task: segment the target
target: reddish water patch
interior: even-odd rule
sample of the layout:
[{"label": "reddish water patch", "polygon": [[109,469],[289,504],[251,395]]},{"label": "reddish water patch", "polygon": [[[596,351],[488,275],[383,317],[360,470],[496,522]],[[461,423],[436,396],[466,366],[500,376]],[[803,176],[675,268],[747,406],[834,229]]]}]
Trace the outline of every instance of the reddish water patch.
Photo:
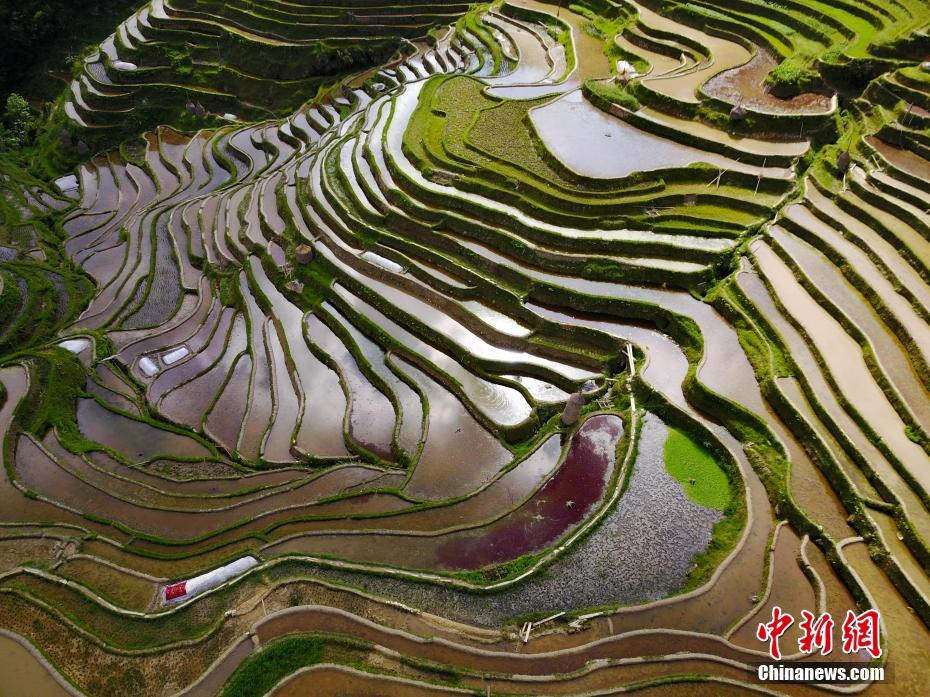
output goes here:
[{"label": "reddish water patch", "polygon": [[602,496],[616,457],[616,447],[623,431],[621,418],[610,415],[597,415],[588,419],[574,435],[563,464],[552,478],[529,500],[510,515],[487,527],[468,535],[457,536],[436,550],[438,559],[443,568],[471,570],[517,558],[522,555],[548,546],[585,518]]}]

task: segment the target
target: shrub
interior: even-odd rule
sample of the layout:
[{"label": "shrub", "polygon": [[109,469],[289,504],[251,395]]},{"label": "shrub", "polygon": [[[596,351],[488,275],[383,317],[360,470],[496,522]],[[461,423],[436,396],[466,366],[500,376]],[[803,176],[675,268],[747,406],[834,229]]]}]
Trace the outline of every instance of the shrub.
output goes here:
[{"label": "shrub", "polygon": [[766,84],[770,86],[772,93],[783,98],[788,98],[804,92],[810,91],[818,86],[820,82],[820,76],[818,72],[810,67],[810,61],[802,56],[792,56],[784,60],[766,76]]},{"label": "shrub", "polygon": [[3,125],[0,131],[0,148],[7,149],[13,149],[21,147],[29,143],[33,138],[37,122],[34,114],[27,101],[20,94],[12,93],[7,98],[3,116]]}]

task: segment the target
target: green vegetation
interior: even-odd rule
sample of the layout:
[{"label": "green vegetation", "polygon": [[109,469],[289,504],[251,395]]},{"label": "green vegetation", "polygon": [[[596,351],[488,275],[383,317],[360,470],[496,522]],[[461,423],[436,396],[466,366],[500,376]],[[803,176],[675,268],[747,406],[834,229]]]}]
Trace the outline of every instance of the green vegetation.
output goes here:
[{"label": "green vegetation", "polygon": [[818,87],[821,81],[819,73],[811,67],[811,60],[800,56],[793,56],[785,59],[766,76],[766,84],[770,86],[773,93],[780,97],[789,98],[801,93],[810,91]]},{"label": "green vegetation", "polygon": [[220,693],[220,697],[263,697],[281,680],[301,668],[319,663],[323,656],[325,644],[321,638],[296,636],[277,640],[263,647],[259,653],[248,658],[229,679]]},{"label": "green vegetation", "polygon": [[83,51],[87,45],[94,45],[114,30],[115,25],[140,4],[140,0],[99,0],[90,4],[76,3],[69,0],[20,0],[0,5],[0,26],[4,26],[4,40],[0,46],[0,96],[20,90],[29,100],[41,101],[53,98],[62,85],[52,74],[69,74],[75,57]]},{"label": "green vegetation", "polygon": [[37,123],[36,116],[25,99],[20,94],[12,93],[7,97],[0,128],[0,152],[14,150],[29,143],[34,134]]},{"label": "green vegetation", "polygon": [[[861,607],[895,589],[930,627],[930,609],[905,552],[930,569],[930,499],[916,471],[930,445],[910,407],[930,384],[930,367],[913,335],[930,316],[926,306],[927,179],[907,170],[930,155],[930,73],[914,64],[927,51],[925,3],[717,0],[648,5],[682,25],[680,35],[638,24],[633,12],[601,0],[552,9],[559,18],[509,6],[347,1],[337,6],[171,0],[171,16],[126,23],[100,54],[81,48],[72,58],[76,83],[46,108],[25,87],[1,96],[0,365],[26,366],[30,385],[3,440],[10,507],[5,551],[23,540],[71,544],[56,558],[30,548],[0,584],[2,621],[55,659],[92,697],[176,692],[163,668],[183,641],[191,666],[204,670],[257,616],[304,603],[330,604],[389,626],[403,626],[406,609],[305,578],[368,572],[382,575],[367,591],[410,582],[480,587],[545,570],[568,531],[500,556],[501,564],[462,573],[444,544],[461,533],[473,540],[518,509],[544,478],[517,495],[508,486],[538,464],[525,465],[543,442],[554,449],[564,397],[595,375],[583,412],[623,413],[633,456],[632,402],[668,423],[664,464],[691,500],[723,514],[675,592],[694,591],[720,571],[757,578],[762,534],[747,517],[750,490],[753,510],[789,522],[824,583],[844,584]],[[644,146],[638,172],[613,180],[571,171],[551,153],[534,128],[533,111],[557,99],[551,82],[527,99],[502,98],[477,76],[514,69],[506,32],[566,49],[569,68],[586,58],[572,50],[568,20],[602,59],[647,63],[613,41],[687,63],[717,59],[689,33],[688,25],[776,57],[767,85],[784,95],[841,87],[836,113],[804,113],[805,96],[776,113],[733,114],[732,105],[697,91],[691,101],[660,95],[646,82],[584,81],[582,95],[607,111],[620,104],[628,127],[740,161],[660,168]],[[290,636],[263,644],[222,687],[224,697],[260,696],[299,668],[330,662],[378,672],[370,647],[338,636]],[[772,281],[771,259],[859,345],[867,371],[888,403],[888,423],[868,418]],[[159,579],[188,577],[247,554],[261,554],[262,568],[186,605],[150,610]],[[455,685],[472,669],[391,656],[385,673]],[[61,440],[44,439],[56,477],[30,479],[26,460],[13,457],[21,433],[42,441],[53,427]],[[83,675],[87,652],[56,650],[76,632],[112,657],[116,677]],[[884,576],[851,573],[862,546],[838,555],[835,541],[859,535]],[[91,368],[55,343],[80,331],[96,341]],[[135,452],[105,426],[125,420],[158,445]],[[77,428],[76,403],[105,407],[93,443]],[[81,191],[60,191],[43,183],[80,160]],[[153,297],[170,307],[130,330],[131,321]],[[721,608],[718,631],[745,616],[744,602]],[[431,613],[445,608],[422,587],[412,603]],[[456,492],[417,492],[423,472]],[[897,363],[872,346],[887,330]],[[207,448],[182,457],[178,434]],[[628,340],[641,370],[625,380]],[[168,122],[197,138],[163,129],[142,139],[141,131]],[[133,574],[133,587],[115,587],[118,566]],[[808,153],[784,144],[814,134]],[[607,487],[622,497],[630,471]],[[417,105],[396,97],[420,89]],[[467,428],[477,445],[453,439]],[[565,631],[566,646],[588,640]],[[605,569],[603,593],[617,591]],[[122,141],[108,156],[89,156]],[[527,515],[526,526],[552,522]]]},{"label": "green vegetation", "polygon": [[618,105],[630,111],[637,111],[642,106],[630,87],[612,81],[590,80],[585,83],[585,89],[599,98],[607,102]]},{"label": "green vegetation", "polygon": [[671,426],[664,447],[664,458],[667,471],[681,484],[688,497],[701,505],[722,511],[726,509],[732,495],[729,479],[712,454],[682,431]]}]

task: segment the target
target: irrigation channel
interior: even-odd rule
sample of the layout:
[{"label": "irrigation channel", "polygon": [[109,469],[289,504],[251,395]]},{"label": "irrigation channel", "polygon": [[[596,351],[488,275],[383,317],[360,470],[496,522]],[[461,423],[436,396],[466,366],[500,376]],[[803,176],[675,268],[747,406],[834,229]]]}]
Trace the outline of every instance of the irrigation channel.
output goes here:
[{"label": "irrigation channel", "polygon": [[[522,0],[490,4],[266,1],[151,0],[84,60],[56,110],[65,130],[95,144],[120,136],[128,118],[160,119],[156,104],[179,101],[183,125],[161,125],[87,158],[53,185],[4,179],[26,226],[52,223],[58,251],[26,233],[0,249],[0,298],[20,298],[18,312],[0,319],[0,339],[21,334],[37,312],[27,299],[40,282],[21,269],[61,257],[89,289],[87,304],[72,309],[65,281],[45,281],[43,298],[57,290],[60,318],[50,339],[0,355],[0,676],[0,694],[97,695],[509,694],[925,694],[930,616],[930,68],[912,57],[926,45],[930,11],[921,0],[823,2],[593,2],[567,6]],[[776,605],[791,614],[881,610],[881,659],[894,679],[883,683],[759,685],[755,667],[769,658],[755,631]],[[370,65],[323,79],[301,63],[321,38],[365,47]],[[827,80],[783,97],[765,83],[792,56],[818,54]],[[853,97],[833,90],[844,71],[872,71]],[[792,661],[816,661],[797,652],[797,624],[781,640]],[[188,69],[168,49],[182,41],[192,53]],[[836,652],[830,659],[865,665],[869,656]],[[210,126],[185,128],[202,110]]]}]

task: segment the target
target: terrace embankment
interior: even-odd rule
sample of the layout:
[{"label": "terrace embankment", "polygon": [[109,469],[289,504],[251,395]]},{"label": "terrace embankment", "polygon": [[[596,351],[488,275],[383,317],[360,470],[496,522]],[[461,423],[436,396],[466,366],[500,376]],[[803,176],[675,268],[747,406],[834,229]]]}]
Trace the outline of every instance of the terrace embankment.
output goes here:
[{"label": "terrace embankment", "polygon": [[[927,8],[919,3],[713,2],[660,7],[650,2],[589,2],[568,8],[527,0],[470,7],[453,3],[218,3],[211,0],[152,0],[86,57],[50,119],[43,165],[83,160],[55,189],[4,168],[0,244],[0,392],[3,480],[0,484],[0,623],[36,647],[75,688],[58,681],[18,640],[0,636],[0,643],[52,693],[222,695],[296,694],[312,683],[321,694],[587,693],[626,689],[658,694],[746,692],[764,654],[754,631],[772,610],[882,610],[882,659],[903,681],[858,687],[870,694],[918,694],[930,618],[930,407],[930,250],[927,115],[930,74],[913,63],[926,44]],[[259,563],[243,575],[177,604],[164,605],[164,588],[246,556]],[[824,694],[831,686],[785,685],[786,695]],[[783,640],[794,654],[797,626]]]}]

